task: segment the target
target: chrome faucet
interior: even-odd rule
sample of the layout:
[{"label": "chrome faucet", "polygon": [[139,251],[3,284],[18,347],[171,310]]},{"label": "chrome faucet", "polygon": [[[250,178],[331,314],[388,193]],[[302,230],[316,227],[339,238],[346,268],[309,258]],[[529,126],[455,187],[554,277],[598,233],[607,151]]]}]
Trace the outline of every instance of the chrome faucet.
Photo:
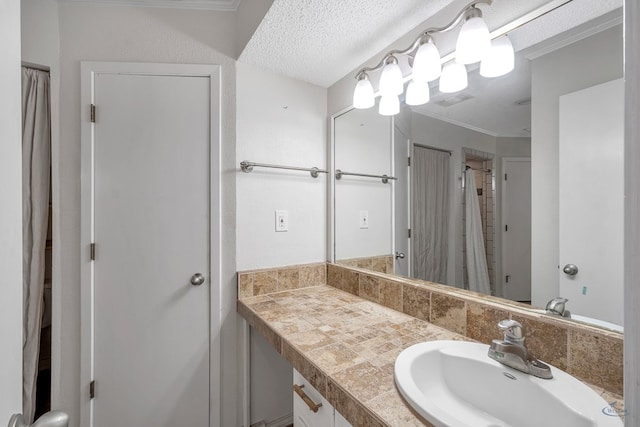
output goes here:
[{"label": "chrome faucet", "polygon": [[507,366],[528,374],[545,379],[550,379],[553,377],[550,367],[544,363],[532,357],[524,344],[525,339],[523,335],[523,329],[521,324],[514,320],[503,320],[498,323],[498,328],[504,332],[504,340],[493,340],[488,351],[488,356],[493,359]]},{"label": "chrome faucet", "polygon": [[571,316],[570,311],[565,309],[565,305],[568,301],[568,299],[562,297],[558,297],[549,301],[546,306],[546,310],[547,314],[548,314],[570,318]]}]

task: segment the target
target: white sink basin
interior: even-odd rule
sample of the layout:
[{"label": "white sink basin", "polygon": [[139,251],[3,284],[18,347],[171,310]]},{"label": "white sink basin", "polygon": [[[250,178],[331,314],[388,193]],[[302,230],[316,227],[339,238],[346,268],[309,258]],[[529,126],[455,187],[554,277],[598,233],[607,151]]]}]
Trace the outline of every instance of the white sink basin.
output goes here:
[{"label": "white sink basin", "polygon": [[459,426],[480,427],[537,427],[549,425],[579,427],[621,427],[623,423],[604,399],[583,383],[559,369],[552,367],[553,378],[547,380],[538,378],[507,367],[487,356],[489,345],[459,341],[432,341],[414,345],[404,350],[397,358],[395,364],[395,380],[399,390],[409,404],[421,415],[437,427],[455,427]]}]

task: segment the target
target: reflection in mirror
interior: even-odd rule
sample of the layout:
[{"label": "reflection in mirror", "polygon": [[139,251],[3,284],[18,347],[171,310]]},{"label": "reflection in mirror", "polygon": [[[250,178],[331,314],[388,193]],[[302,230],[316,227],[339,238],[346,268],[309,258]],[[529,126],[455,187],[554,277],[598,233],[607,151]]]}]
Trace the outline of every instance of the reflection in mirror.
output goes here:
[{"label": "reflection in mirror", "polygon": [[[376,173],[391,173],[399,179],[390,186],[380,186],[379,209],[392,200],[386,234],[376,228],[378,238],[388,238],[388,244],[357,239],[365,234],[362,229],[348,231],[347,223],[358,225],[360,210],[368,210],[371,226],[385,214],[375,208],[350,206],[350,214],[340,210],[370,187],[352,188],[339,203],[340,181],[335,184],[335,261],[349,259],[352,266],[367,267],[353,259],[404,253],[405,257],[391,257],[395,274],[446,284],[465,290],[473,290],[533,305],[541,312],[557,315],[544,307],[556,297],[567,297],[566,307],[576,321],[596,323],[608,329],[622,324],[622,132],[622,40],[621,9],[614,9],[582,21],[578,26],[563,24],[578,9],[590,0],[576,0],[544,17],[559,22],[560,32],[549,31],[547,40],[526,44],[527,35],[540,31],[535,20],[510,33],[516,49],[516,69],[509,75],[493,79],[479,78],[477,69],[469,68],[469,86],[459,93],[443,94],[432,84],[432,100],[423,106],[403,107],[390,126],[388,118],[377,115],[376,108],[350,111],[335,119],[335,164],[338,169],[345,160],[354,171],[375,163]],[[378,137],[365,146],[342,147],[355,128],[360,126],[366,116],[367,126],[379,128]],[[566,273],[569,263],[578,266],[577,274]],[[385,133],[391,125],[394,134]]]}]

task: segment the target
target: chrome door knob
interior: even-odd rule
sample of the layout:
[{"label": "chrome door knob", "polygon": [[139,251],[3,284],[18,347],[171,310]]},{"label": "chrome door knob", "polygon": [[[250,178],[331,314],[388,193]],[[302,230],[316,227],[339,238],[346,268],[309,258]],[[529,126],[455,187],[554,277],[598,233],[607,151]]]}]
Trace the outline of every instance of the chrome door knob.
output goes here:
[{"label": "chrome door knob", "polygon": [[397,251],[395,253],[395,258],[398,259],[403,259],[405,258],[405,254]]},{"label": "chrome door knob", "polygon": [[205,281],[205,276],[200,273],[196,273],[191,277],[190,281],[193,286],[198,286],[202,285]]},{"label": "chrome door knob", "polygon": [[563,272],[568,275],[571,276],[575,276],[578,272],[578,268],[576,265],[572,264],[568,264],[563,267]]}]

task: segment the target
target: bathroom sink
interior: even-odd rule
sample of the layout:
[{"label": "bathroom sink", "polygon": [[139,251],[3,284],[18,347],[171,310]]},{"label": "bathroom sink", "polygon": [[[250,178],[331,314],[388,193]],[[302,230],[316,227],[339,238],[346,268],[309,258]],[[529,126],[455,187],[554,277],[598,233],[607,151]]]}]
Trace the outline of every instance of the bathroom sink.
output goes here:
[{"label": "bathroom sink", "polygon": [[622,420],[611,410],[610,404],[579,380],[552,366],[553,379],[541,379],[507,367],[487,356],[489,345],[460,341],[434,341],[416,344],[402,351],[395,361],[395,380],[401,394],[414,410],[437,427],[455,427],[459,426],[480,427],[537,427],[547,425],[582,427],[622,427]]}]

